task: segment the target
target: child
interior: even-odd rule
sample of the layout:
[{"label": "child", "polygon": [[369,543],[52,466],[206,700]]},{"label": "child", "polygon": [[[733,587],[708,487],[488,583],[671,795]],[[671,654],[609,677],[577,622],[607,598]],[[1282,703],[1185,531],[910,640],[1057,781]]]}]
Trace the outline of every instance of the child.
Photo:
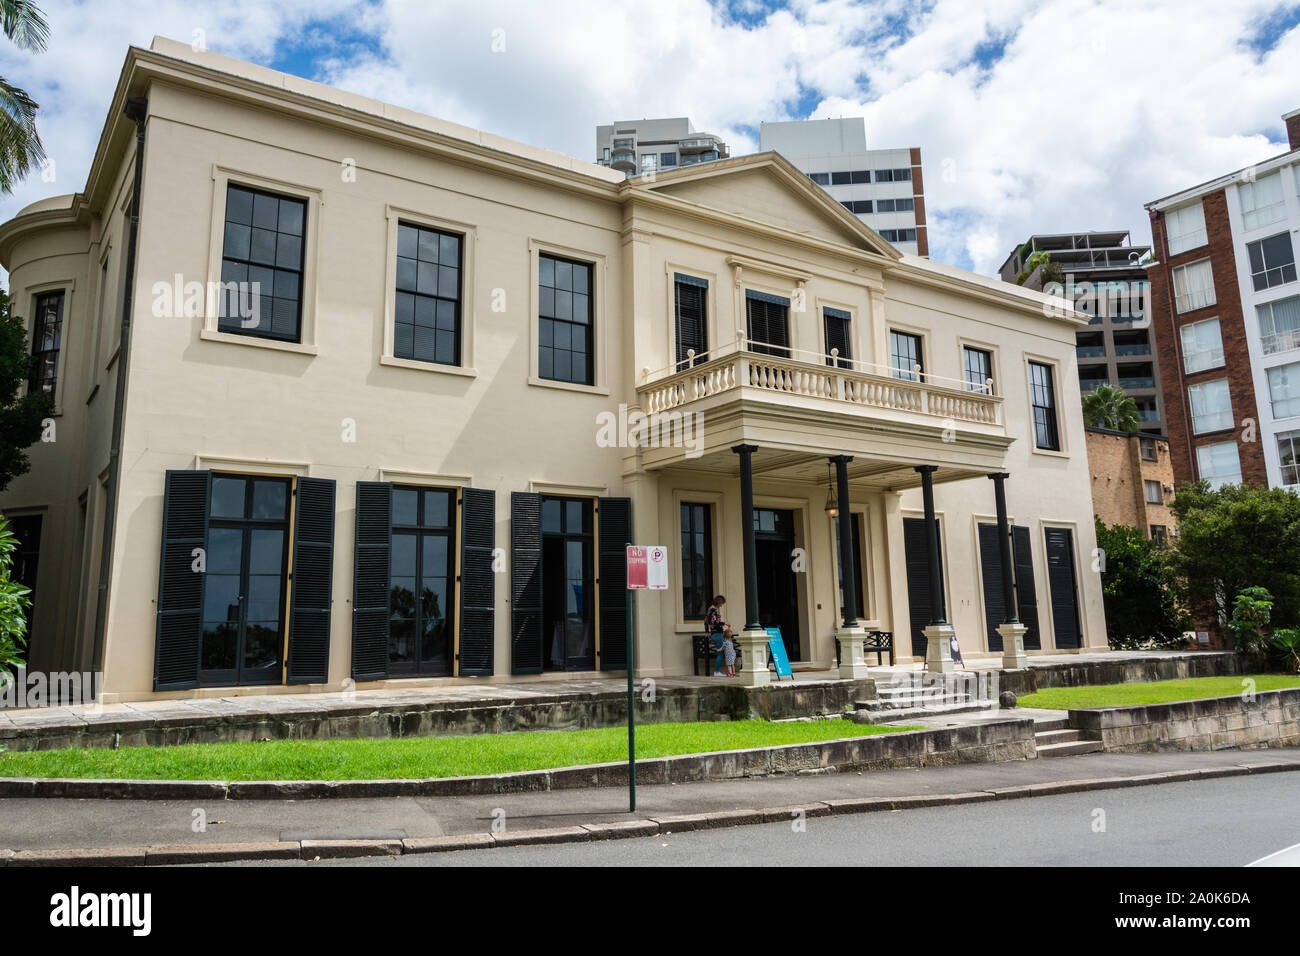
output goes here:
[{"label": "child", "polygon": [[725,597],[720,594],[714,597],[706,613],[705,626],[713,646],[717,651],[714,676],[723,676],[722,667],[725,659],[726,677],[735,677],[735,647],[731,639],[731,630],[722,617],[721,609],[726,603]]}]

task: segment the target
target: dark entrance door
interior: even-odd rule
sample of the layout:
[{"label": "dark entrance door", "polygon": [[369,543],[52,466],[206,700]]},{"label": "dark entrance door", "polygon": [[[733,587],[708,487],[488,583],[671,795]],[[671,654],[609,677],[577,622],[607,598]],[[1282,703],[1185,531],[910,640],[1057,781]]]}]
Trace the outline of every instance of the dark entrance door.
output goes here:
[{"label": "dark entrance door", "polygon": [[1081,646],[1081,633],[1077,597],[1072,530],[1063,528],[1046,528],[1045,533],[1048,577],[1052,608],[1053,630],[1057,649],[1073,649]]},{"label": "dark entrance door", "polygon": [[[903,518],[903,529],[907,585],[913,656],[925,658],[928,641],[923,630],[930,624],[930,597],[925,522],[924,518]],[[943,588],[943,576],[942,535],[939,535],[940,588]]]},{"label": "dark entrance door", "polygon": [[284,632],[285,586],[288,544],[289,481],[284,479],[214,474],[212,484],[208,545],[205,561],[200,683],[211,686],[280,683]]},{"label": "dark entrance door", "polygon": [[452,584],[455,572],[455,499],[452,490],[396,487],[392,490],[391,605],[389,632],[389,676],[446,676],[452,674],[453,598]]},{"label": "dark entrance door", "polygon": [[801,660],[801,656],[796,574],[793,567],[795,542],[793,511],[756,508],[753,513],[759,600],[759,620],[764,627],[777,627],[781,629],[783,641],[790,661]]},{"label": "dark entrance door", "polygon": [[590,499],[543,497],[541,511],[542,544],[543,668],[547,670],[590,670],[595,668],[593,503]]}]

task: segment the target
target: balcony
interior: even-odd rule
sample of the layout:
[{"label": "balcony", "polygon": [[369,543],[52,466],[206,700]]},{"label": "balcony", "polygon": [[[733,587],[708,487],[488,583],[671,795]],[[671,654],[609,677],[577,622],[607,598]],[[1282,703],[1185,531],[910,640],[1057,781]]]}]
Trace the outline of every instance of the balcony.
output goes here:
[{"label": "balcony", "polygon": [[1106,355],[1106,349],[1104,345],[1091,345],[1087,346],[1076,346],[1077,358],[1104,358]]},{"label": "balcony", "polygon": [[634,172],[637,167],[636,151],[632,149],[623,149],[615,148],[611,153],[611,166],[616,169],[626,172]]},{"label": "balcony", "polygon": [[1262,336],[1262,346],[1264,354],[1276,354],[1300,348],[1300,330],[1288,330]]},{"label": "balcony", "polygon": [[692,458],[729,458],[731,446],[745,441],[760,445],[771,455],[780,448],[787,477],[795,477],[797,467],[808,467],[811,478],[824,469],[826,454],[854,454],[860,474],[871,467],[892,473],[891,486],[904,487],[917,478],[910,466],[931,461],[944,466],[949,475],[989,473],[978,469],[996,468],[1009,442],[1002,418],[1002,396],[969,390],[966,381],[924,374],[918,383],[895,378],[891,369],[845,358],[830,366],[827,355],[783,348],[778,355],[762,354],[765,344],[742,338],[712,354],[692,355],[692,367],[645,371],[638,391],[642,411],[661,422],[684,421],[702,437],[696,456],[657,446],[643,451],[644,467],[693,466]]},{"label": "balcony", "polygon": [[1119,387],[1124,390],[1139,389],[1155,389],[1154,376],[1121,376],[1119,379]]},{"label": "balcony", "polygon": [[1114,353],[1118,356],[1143,356],[1151,354],[1151,349],[1149,343],[1137,343],[1133,344],[1116,344]]},{"label": "balcony", "polygon": [[720,141],[711,136],[702,136],[685,138],[679,141],[679,150],[683,153],[698,153],[708,151],[715,151],[722,148]]}]

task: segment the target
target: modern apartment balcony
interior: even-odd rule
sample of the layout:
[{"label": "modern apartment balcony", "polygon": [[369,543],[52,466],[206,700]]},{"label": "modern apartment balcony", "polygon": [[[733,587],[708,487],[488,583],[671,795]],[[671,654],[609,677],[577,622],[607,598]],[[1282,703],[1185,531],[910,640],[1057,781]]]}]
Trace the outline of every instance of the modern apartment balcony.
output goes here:
[{"label": "modern apartment balcony", "polygon": [[615,148],[611,153],[611,166],[616,169],[626,172],[635,171],[637,167],[636,151],[632,149],[623,149]]},{"label": "modern apartment balcony", "polygon": [[[693,356],[693,366],[644,373],[638,391],[642,412],[662,426],[682,425],[696,437],[692,448],[675,447],[670,441],[641,451],[644,468],[691,467],[709,471],[729,470],[735,444],[756,444],[764,453],[754,461],[763,474],[787,478],[824,478],[827,455],[854,455],[853,477],[881,487],[912,487],[919,481],[914,465],[937,464],[942,469],[936,480],[975,476],[997,470],[1011,441],[1003,421],[1003,397],[983,390],[971,391],[964,381],[922,373],[921,382],[895,378],[891,369],[841,358],[833,367],[826,356],[739,339],[716,355]],[[769,347],[780,354],[763,354]]]},{"label": "modern apartment balcony", "polygon": [[725,146],[717,138],[710,136],[698,136],[685,138],[679,141],[679,151],[684,154],[691,154],[709,151],[725,152]]},{"label": "modern apartment balcony", "polygon": [[1106,349],[1104,345],[1094,346],[1076,346],[1077,357],[1082,358],[1095,358],[1099,357],[1104,358],[1106,355]]}]

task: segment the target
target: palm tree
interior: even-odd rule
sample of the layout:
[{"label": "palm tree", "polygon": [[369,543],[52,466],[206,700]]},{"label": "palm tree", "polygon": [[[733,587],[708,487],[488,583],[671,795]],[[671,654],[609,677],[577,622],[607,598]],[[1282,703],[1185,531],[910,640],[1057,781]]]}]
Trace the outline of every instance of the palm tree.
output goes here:
[{"label": "palm tree", "polygon": [[1140,427],[1140,417],[1135,401],[1121,389],[1106,385],[1101,385],[1082,399],[1083,412],[1086,424],[1093,427],[1099,427],[1128,432],[1137,432]]},{"label": "palm tree", "polygon": [[[35,125],[35,119],[39,106],[26,92],[0,77],[0,192],[10,194],[17,183],[45,159],[45,151]],[[35,52],[44,51],[49,34],[48,24],[41,12],[31,0],[0,0],[0,25],[5,35],[20,49]]]}]

